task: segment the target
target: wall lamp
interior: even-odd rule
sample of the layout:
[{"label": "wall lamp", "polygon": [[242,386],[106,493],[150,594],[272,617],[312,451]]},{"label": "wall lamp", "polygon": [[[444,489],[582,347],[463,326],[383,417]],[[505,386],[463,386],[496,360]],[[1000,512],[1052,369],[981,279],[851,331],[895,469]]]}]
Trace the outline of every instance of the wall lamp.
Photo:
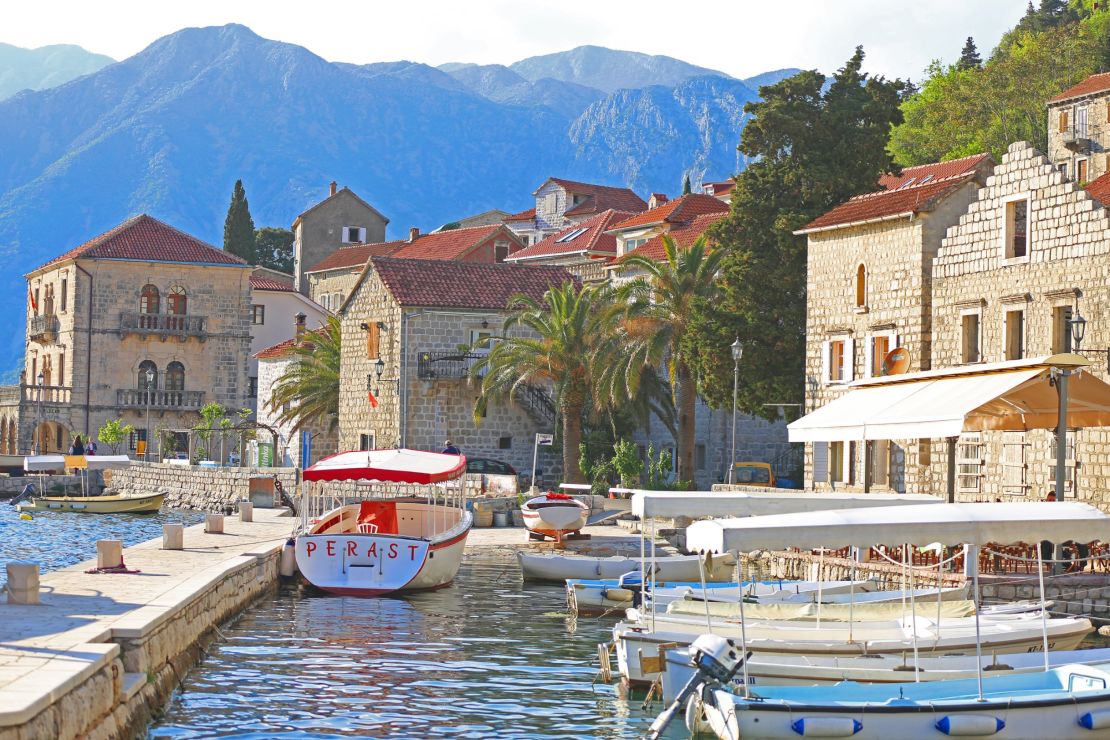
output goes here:
[{"label": "wall lamp", "polygon": [[1070,329],[1075,353],[1088,355],[1093,354],[1105,355],[1107,363],[1107,373],[1110,374],[1110,349],[1096,349],[1082,350],[1081,345],[1085,336],[1086,320],[1080,312],[1077,305],[1069,321]]}]

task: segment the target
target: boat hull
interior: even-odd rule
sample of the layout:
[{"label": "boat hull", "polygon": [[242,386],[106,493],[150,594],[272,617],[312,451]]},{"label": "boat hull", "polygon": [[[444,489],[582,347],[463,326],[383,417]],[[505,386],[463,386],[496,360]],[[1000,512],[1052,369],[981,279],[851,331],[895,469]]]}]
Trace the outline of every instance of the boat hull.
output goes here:
[{"label": "boat hull", "polygon": [[51,511],[81,513],[150,513],[160,511],[165,494],[158,493],[144,496],[110,496],[36,497],[29,501],[18,505],[19,511]]},{"label": "boat hull", "polygon": [[[569,579],[612,579],[640,569],[641,562],[639,558],[616,556],[604,558],[571,555],[541,554],[518,552],[517,557],[522,569],[524,580],[562,583]],[[700,580],[699,555],[658,557],[654,561],[656,581],[696,581]],[[715,582],[731,580],[734,576],[735,560],[730,556],[716,556],[706,568],[706,580]]]},{"label": "boat hull", "polygon": [[585,526],[589,511],[585,505],[576,499],[571,498],[552,500],[545,496],[540,496],[524,502],[521,507],[524,525],[531,531],[557,540],[568,534],[576,533]]}]

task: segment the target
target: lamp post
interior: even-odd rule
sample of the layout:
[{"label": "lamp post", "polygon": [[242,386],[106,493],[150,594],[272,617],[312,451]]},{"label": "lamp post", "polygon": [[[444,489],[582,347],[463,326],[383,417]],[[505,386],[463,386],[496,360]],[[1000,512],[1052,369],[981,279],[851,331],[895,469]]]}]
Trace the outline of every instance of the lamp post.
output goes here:
[{"label": "lamp post", "polygon": [[381,380],[385,367],[385,363],[383,359],[379,357],[374,365],[376,374],[377,383],[378,385],[377,389],[380,393],[380,384]]},{"label": "lamp post", "polygon": [[149,367],[145,370],[146,388],[146,421],[144,435],[144,444],[143,459],[145,463],[148,459],[150,444],[150,420],[151,398],[155,377],[154,371]]},{"label": "lamp post", "polygon": [[731,446],[731,454],[729,464],[728,483],[732,485],[735,466],[736,446],[736,428],[738,385],[739,363],[742,357],[743,351],[743,346],[738,337],[731,346],[731,353],[734,360],[734,385],[732,415]]},{"label": "lamp post", "polygon": [[[38,389],[39,412],[40,424],[45,422],[44,397],[44,382],[45,380],[44,373],[40,371],[36,377]],[[42,454],[40,435],[40,429],[33,429],[33,436],[35,455]]]}]

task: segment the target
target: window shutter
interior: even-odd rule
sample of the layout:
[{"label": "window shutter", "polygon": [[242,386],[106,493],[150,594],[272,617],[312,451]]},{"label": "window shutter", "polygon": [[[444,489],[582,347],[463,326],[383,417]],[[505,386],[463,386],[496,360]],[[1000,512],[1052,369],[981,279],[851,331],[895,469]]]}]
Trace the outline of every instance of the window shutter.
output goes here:
[{"label": "window shutter", "polygon": [[844,382],[852,382],[855,378],[854,343],[854,339],[846,338],[844,341]]},{"label": "window shutter", "polygon": [[1059,115],[1059,132],[1062,133],[1066,132],[1068,128],[1068,115],[1067,111],[1061,111]]},{"label": "window shutter", "polygon": [[874,338],[873,336],[868,336],[865,341],[864,350],[864,373],[863,377],[868,378],[873,377],[873,360]]},{"label": "window shutter", "polygon": [[813,442],[813,478],[814,482],[828,482],[828,442]]},{"label": "window shutter", "polygon": [[358,231],[358,241],[361,243],[365,243],[366,239],[366,227],[360,227]]},{"label": "window shutter", "polygon": [[380,329],[376,322],[368,322],[367,339],[367,358],[374,359],[380,357]]},{"label": "window shutter", "polygon": [[830,371],[830,341],[827,340],[822,343],[821,357],[822,379],[822,384],[826,385],[830,383],[831,374]]}]

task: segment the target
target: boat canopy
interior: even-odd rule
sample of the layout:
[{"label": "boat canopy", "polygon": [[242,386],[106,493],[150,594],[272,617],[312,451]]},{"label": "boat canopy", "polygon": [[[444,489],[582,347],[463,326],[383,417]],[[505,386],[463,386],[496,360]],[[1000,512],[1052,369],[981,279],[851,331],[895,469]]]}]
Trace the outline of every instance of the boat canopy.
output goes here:
[{"label": "boat canopy", "polygon": [[[920,439],[958,437],[961,433],[992,430],[1019,431],[1056,428],[1058,419],[1058,392],[1048,381],[1053,368],[1076,369],[1090,365],[1085,359],[1072,353],[1051,356],[882,377],[854,382],[848,393],[788,425],[790,442]],[[1071,376],[1068,385],[1067,426],[1072,427],[1110,426],[1110,386],[1089,372]]]},{"label": "boat canopy", "polygon": [[632,492],[632,514],[642,517],[671,518],[685,516],[694,518],[713,517],[742,517],[838,509],[943,503],[940,498],[924,494],[868,493],[820,493],[796,491],[786,492],[732,492],[682,491],[650,491],[637,489]]},{"label": "boat canopy", "polygon": [[402,483],[431,484],[452,480],[464,475],[466,468],[466,460],[464,456],[406,449],[384,449],[378,450],[342,452],[322,459],[304,471],[303,478],[307,481],[359,480]]},{"label": "boat canopy", "polygon": [[764,549],[776,550],[799,546],[835,548],[887,544],[940,542],[947,545],[1028,542],[1044,540],[1088,542],[1096,540],[1110,541],[1110,517],[1092,506],[1076,502],[1023,502],[1019,503],[967,503],[906,506],[798,513],[749,518],[733,518],[696,522],[686,529],[688,550],[699,552],[745,552]]},{"label": "boat canopy", "polygon": [[125,455],[95,455],[86,457],[86,467],[90,470],[99,470],[110,469],[115,470],[128,468],[131,463],[130,458]]},{"label": "boat canopy", "polygon": [[24,458],[24,470],[32,472],[63,471],[65,468],[65,458],[61,455],[39,455],[37,456],[28,456]]}]

